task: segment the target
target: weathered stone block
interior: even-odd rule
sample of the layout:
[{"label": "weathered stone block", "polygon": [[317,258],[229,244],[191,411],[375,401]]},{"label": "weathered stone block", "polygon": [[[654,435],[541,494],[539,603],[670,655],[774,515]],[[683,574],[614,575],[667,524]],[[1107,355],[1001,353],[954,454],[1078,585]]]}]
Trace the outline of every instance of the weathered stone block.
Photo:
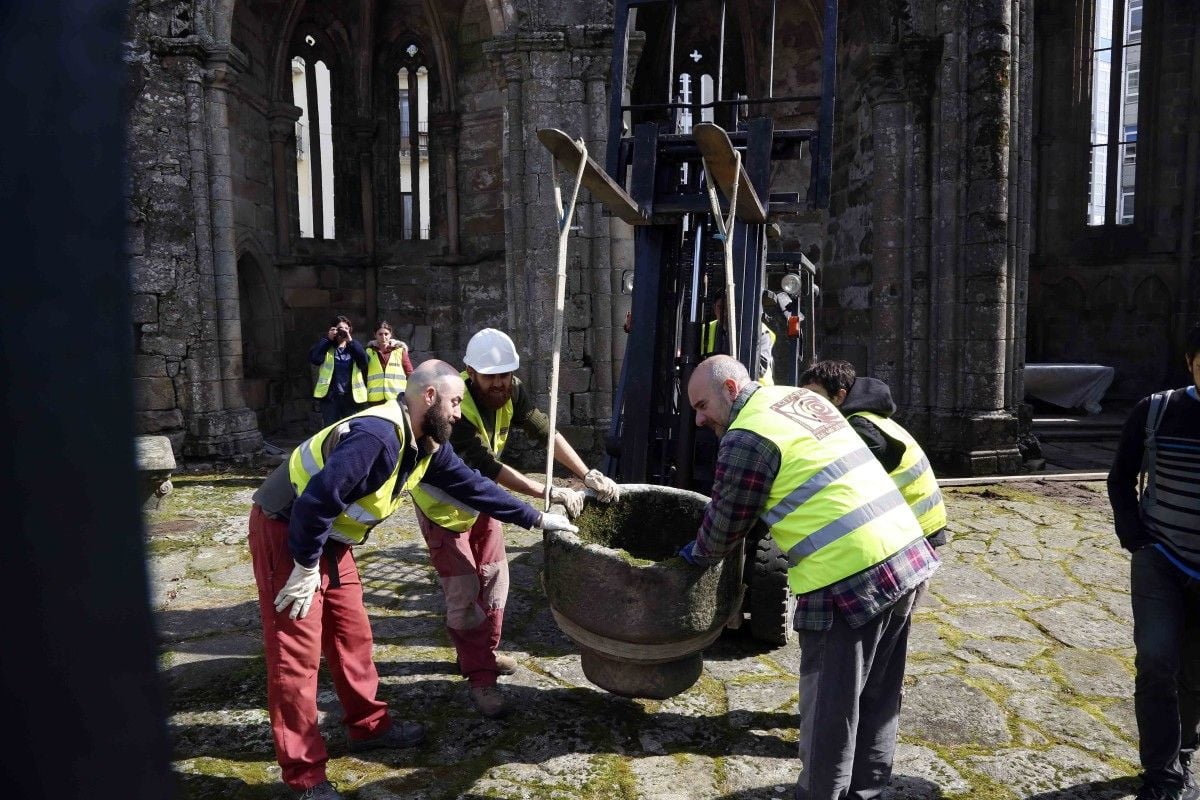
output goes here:
[{"label": "weathered stone block", "polygon": [[131,312],[132,320],[135,324],[142,323],[154,323],[158,321],[158,298],[152,294],[134,294],[131,299]]},{"label": "weathered stone block", "polygon": [[586,392],[591,388],[592,371],[588,368],[571,367],[560,370],[559,378],[559,392],[571,394]]},{"label": "weathered stone block", "polygon": [[144,335],[141,340],[141,349],[144,354],[183,357],[187,354],[187,345],[183,340],[167,336],[156,335]]},{"label": "weathered stone block", "polygon": [[163,377],[134,378],[134,391],[135,407],[139,410],[164,410],[174,408],[177,403],[173,383],[171,379]]},{"label": "weathered stone block", "polygon": [[175,267],[172,259],[155,256],[147,257],[135,256],[130,259],[131,285],[136,291],[156,294],[168,292],[175,288]]},{"label": "weathered stone block", "polygon": [[309,265],[298,266],[281,269],[279,273],[281,287],[285,289],[292,288],[316,288],[319,284],[318,271],[316,267]]},{"label": "weathered stone block", "polygon": [[294,308],[327,308],[330,304],[330,292],[325,289],[302,287],[284,289],[284,302],[287,307]]},{"label": "weathered stone block", "polygon": [[432,347],[433,329],[431,325],[415,325],[413,330],[410,344],[413,350],[427,351]]},{"label": "weathered stone block", "polygon": [[179,409],[168,409],[170,410],[141,411],[135,412],[135,434],[154,434],[169,431],[180,430],[183,426],[183,415]]},{"label": "weathered stone block", "polygon": [[157,355],[139,355],[135,355],[134,373],[135,377],[169,377],[167,370],[167,361],[163,356]]}]

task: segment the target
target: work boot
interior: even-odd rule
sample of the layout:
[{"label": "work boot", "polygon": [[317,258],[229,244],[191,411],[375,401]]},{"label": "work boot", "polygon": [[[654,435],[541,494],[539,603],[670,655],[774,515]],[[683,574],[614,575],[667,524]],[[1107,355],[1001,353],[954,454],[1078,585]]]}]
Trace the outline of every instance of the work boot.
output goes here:
[{"label": "work boot", "polygon": [[330,782],[326,780],[318,784],[307,789],[295,792],[294,796],[295,800],[343,800],[343,796],[334,787]]},{"label": "work boot", "polygon": [[396,720],[387,731],[380,735],[369,739],[361,740],[355,740],[347,737],[347,747],[350,752],[355,753],[384,748],[399,749],[415,746],[424,741],[425,731],[421,723]]},{"label": "work boot", "polygon": [[1183,790],[1153,785],[1146,785],[1144,784],[1135,797],[1135,800],[1181,800]]},{"label": "work boot", "polygon": [[485,686],[471,687],[469,693],[472,703],[483,716],[493,719],[503,717],[508,711],[507,702],[497,686]]},{"label": "work boot", "polygon": [[[510,656],[500,654],[496,654],[495,658],[497,667],[497,672],[501,675],[511,675],[515,673],[518,665],[515,659]],[[461,658],[457,657],[455,662],[461,675],[462,674],[461,663]]]}]

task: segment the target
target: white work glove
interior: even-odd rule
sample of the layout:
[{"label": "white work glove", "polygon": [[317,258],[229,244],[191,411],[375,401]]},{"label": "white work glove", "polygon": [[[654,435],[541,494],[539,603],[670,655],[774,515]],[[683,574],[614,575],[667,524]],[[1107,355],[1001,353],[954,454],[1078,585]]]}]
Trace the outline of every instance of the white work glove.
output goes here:
[{"label": "white work glove", "polygon": [[317,565],[305,567],[296,562],[285,586],[275,597],[275,612],[283,612],[290,604],[292,607],[290,614],[291,619],[302,619],[307,615],[315,592],[320,585],[319,560]]},{"label": "white work glove", "polygon": [[559,514],[543,512],[538,526],[545,531],[565,531],[573,533],[578,533],[578,528],[572,524],[567,517]]},{"label": "white work glove", "polygon": [[600,501],[607,503],[618,501],[621,487],[597,469],[591,469],[584,477],[585,486],[593,490]]},{"label": "white work glove", "polygon": [[578,516],[582,511],[584,506],[585,496],[584,492],[580,490],[575,490],[563,487],[552,487],[550,494],[551,502],[563,505],[567,511],[568,517],[573,518]]}]

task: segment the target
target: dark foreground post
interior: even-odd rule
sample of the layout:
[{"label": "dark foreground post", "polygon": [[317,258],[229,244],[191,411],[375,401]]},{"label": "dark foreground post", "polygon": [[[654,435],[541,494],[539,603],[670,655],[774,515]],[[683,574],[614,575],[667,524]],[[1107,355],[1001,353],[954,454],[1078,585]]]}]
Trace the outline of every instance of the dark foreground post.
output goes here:
[{"label": "dark foreground post", "polygon": [[117,0],[15,0],[0,4],[0,79],[6,87],[5,122],[0,128],[0,237],[4,277],[0,297],[0,421],[0,477],[4,495],[0,563],[0,699],[6,743],[0,762],[0,793],[6,797],[63,799],[113,797],[162,800],[174,796],[162,696],[159,687],[136,488],[132,422],[132,351],[128,271],[124,251],[123,145],[125,130],[121,44],[128,4]]}]

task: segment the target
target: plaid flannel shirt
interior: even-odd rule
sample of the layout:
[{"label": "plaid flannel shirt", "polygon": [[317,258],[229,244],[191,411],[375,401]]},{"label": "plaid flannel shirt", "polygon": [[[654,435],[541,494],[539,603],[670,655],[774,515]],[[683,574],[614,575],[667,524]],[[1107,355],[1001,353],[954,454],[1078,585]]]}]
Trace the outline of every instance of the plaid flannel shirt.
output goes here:
[{"label": "plaid flannel shirt", "polygon": [[[697,537],[694,554],[700,563],[715,563],[731,551],[754,527],[766,505],[772,484],[781,467],[781,452],[774,442],[748,430],[737,429],[728,432],[721,438],[714,476],[712,498],[705,511]],[[798,596],[794,624],[796,630],[827,630],[832,626],[834,608],[840,610],[851,628],[857,628],[928,579],[941,565],[936,553],[922,536],[881,563],[829,586]],[[752,382],[740,392],[731,409],[731,424],[758,386]]]}]

